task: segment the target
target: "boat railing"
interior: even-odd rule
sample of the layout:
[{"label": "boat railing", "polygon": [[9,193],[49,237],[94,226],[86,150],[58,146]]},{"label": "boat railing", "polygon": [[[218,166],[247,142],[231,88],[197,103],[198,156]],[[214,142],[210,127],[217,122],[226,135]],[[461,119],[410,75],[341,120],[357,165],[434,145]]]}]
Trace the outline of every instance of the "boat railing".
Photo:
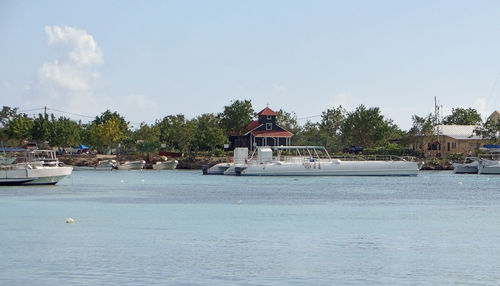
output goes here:
[{"label": "boat railing", "polygon": [[407,156],[385,155],[362,155],[352,156],[338,155],[334,155],[329,158],[323,157],[297,156],[282,156],[282,161],[290,163],[299,163],[315,161],[324,162],[328,162],[333,160],[350,161],[415,161],[415,157]]},{"label": "boat railing", "polygon": [[385,155],[349,155],[351,156],[343,155],[332,155],[332,159],[338,159],[342,161],[416,161],[415,157],[409,156]]}]

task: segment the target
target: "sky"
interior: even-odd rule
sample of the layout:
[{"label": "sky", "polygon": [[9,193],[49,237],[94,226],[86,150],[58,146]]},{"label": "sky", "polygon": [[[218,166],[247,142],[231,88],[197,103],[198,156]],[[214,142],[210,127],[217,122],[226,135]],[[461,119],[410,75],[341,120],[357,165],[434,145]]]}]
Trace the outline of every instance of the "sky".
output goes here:
[{"label": "sky", "polygon": [[41,112],[45,106],[57,116],[65,116],[85,122],[107,110],[118,112],[133,124],[152,123],[168,115],[183,114],[189,119],[205,113],[219,113],[234,100],[250,99],[256,112],[266,107],[295,113],[301,125],[308,120],[319,121],[322,111],[341,105],[351,112],[361,104],[370,107],[379,107],[383,115],[404,130],[411,128],[412,115],[424,116],[434,111],[435,97],[441,107],[441,116],[450,115],[452,108],[476,108],[484,118],[500,106],[500,1],[333,1],[217,1],[22,1],[0,0],[0,105],[15,107],[29,114]]}]

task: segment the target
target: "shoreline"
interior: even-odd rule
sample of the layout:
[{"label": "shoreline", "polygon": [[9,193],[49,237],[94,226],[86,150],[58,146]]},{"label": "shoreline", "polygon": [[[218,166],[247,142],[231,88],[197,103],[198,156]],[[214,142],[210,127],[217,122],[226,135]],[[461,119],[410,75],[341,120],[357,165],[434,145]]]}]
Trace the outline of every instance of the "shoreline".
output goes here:
[{"label": "shoreline", "polygon": [[[58,156],[59,160],[65,164],[77,166],[88,166],[86,167],[95,166],[99,160],[116,160],[117,162],[121,162],[135,160],[146,160],[146,165],[145,169],[152,169],[152,165],[159,161],[164,161],[163,157],[155,155],[150,157],[139,155],[127,155],[123,156],[111,155],[93,155],[81,154],[79,155],[62,155]],[[227,157],[203,157],[198,157],[170,158],[176,160],[179,162],[176,169],[201,170],[203,165],[213,166],[215,164],[227,161]],[[420,171],[452,171],[453,169],[452,163],[449,160],[441,159],[439,163],[434,160],[430,160],[429,162],[425,162]]]}]

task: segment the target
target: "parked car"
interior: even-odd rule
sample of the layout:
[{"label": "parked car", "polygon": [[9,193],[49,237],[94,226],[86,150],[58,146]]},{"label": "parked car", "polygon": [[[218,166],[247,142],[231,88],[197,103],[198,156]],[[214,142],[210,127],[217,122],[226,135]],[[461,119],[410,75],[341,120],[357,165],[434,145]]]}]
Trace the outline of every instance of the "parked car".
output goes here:
[{"label": "parked car", "polygon": [[358,146],[353,145],[346,147],[343,149],[343,153],[355,154],[359,154],[363,152],[363,148],[362,146]]}]

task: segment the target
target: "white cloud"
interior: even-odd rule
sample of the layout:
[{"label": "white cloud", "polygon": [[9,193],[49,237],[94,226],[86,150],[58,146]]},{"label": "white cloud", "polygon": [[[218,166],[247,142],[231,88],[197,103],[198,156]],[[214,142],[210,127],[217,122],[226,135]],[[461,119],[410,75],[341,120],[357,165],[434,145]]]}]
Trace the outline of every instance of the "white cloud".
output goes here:
[{"label": "white cloud", "polygon": [[48,37],[47,42],[49,46],[61,46],[65,48],[69,48],[69,51],[66,59],[77,65],[84,66],[89,66],[102,63],[103,57],[102,51],[93,37],[84,30],[66,26],[61,27],[57,26],[46,26],[45,31]]},{"label": "white cloud", "polygon": [[[76,114],[96,116],[107,110],[116,111],[125,117],[129,122],[140,122],[144,121],[151,122],[160,114],[160,107],[157,103],[150,100],[143,94],[134,94],[118,97],[107,94],[102,88],[103,84],[98,71],[99,66],[103,63],[103,52],[91,34],[84,30],[66,26],[46,26],[45,30],[47,37],[47,43],[57,54],[57,58],[51,61],[46,62],[38,69],[36,82],[28,85],[25,93],[31,95],[26,100],[27,105],[35,107],[48,107]],[[85,122],[86,118],[75,117],[69,116],[76,120],[81,119]]]},{"label": "white cloud", "polygon": [[47,44],[57,52],[57,56],[54,60],[46,62],[38,69],[35,83],[31,84],[25,91],[31,95],[27,101],[31,106],[46,106],[74,113],[94,115],[98,110],[102,111],[102,104],[106,104],[109,100],[96,94],[96,88],[99,82],[100,76],[97,70],[98,66],[103,62],[103,54],[99,46],[92,36],[84,30],[67,26],[46,26],[45,31],[47,38]]}]

